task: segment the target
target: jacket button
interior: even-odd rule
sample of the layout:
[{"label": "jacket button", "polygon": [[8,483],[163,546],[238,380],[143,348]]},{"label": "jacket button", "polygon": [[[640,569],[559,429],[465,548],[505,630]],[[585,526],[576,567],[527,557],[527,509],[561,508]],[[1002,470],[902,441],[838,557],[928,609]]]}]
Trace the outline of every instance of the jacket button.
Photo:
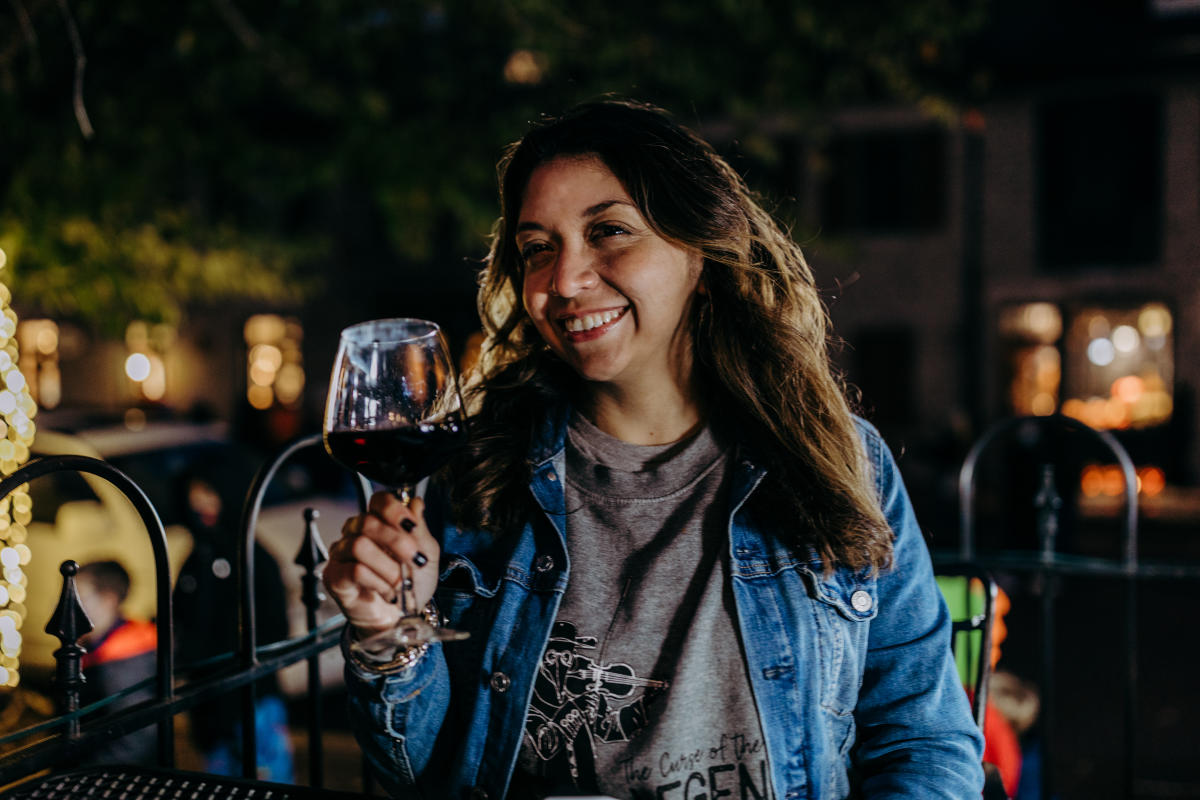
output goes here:
[{"label": "jacket button", "polygon": [[872,609],[873,601],[869,593],[864,590],[857,590],[852,595],[850,601],[853,608],[860,613],[864,613]]},{"label": "jacket button", "polygon": [[548,480],[552,482],[557,481],[557,474],[553,471],[549,471],[546,476]]},{"label": "jacket button", "polygon": [[535,568],[537,572],[543,573],[551,570],[554,566],[554,560],[552,556],[548,555],[540,555],[535,562]]},{"label": "jacket button", "polygon": [[511,687],[511,680],[507,675],[498,671],[492,674],[489,683],[491,688],[498,693],[504,693]]}]

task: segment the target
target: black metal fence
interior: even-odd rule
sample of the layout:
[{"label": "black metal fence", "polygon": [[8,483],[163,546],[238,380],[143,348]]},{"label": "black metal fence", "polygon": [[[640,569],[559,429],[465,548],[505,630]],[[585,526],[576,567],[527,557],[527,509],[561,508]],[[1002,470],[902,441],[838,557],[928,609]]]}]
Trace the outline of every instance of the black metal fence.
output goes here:
[{"label": "black metal fence", "polygon": [[[105,461],[77,455],[50,456],[33,461],[0,482],[0,499],[24,484],[56,471],[86,472],[109,481],[131,501],[145,526],[154,557],[157,603],[156,675],[153,679],[154,699],[109,713],[105,707],[126,695],[147,689],[141,684],[86,707],[80,707],[83,650],[77,640],[91,629],[75,588],[76,562],[67,561],[62,564],[63,585],[58,606],[46,629],[63,644],[55,653],[54,689],[58,715],[48,721],[5,735],[0,743],[12,749],[0,758],[0,788],[44,770],[67,769],[102,742],[157,724],[158,764],[168,769],[175,766],[174,716],[232,691],[241,693],[242,767],[245,779],[256,776],[255,682],[299,661],[308,661],[308,677],[306,694],[309,780],[314,788],[324,785],[323,733],[318,658],[322,652],[338,644],[343,620],[340,616],[318,623],[317,610],[322,601],[319,570],[327,555],[310,509],[298,523],[298,563],[303,567],[302,601],[306,608],[307,634],[257,648],[254,596],[254,550],[257,520],[267,488],[281,466],[299,451],[321,445],[319,434],[300,439],[281,450],[261,468],[248,492],[240,522],[238,574],[238,649],[220,660],[200,679],[186,680],[176,672],[171,584],[165,532],[158,513],[141,488],[126,475]],[[360,507],[365,509],[370,485],[360,477],[356,485]]]},{"label": "black metal fence", "polygon": [[[1147,587],[1174,581],[1200,600],[1200,565],[1183,559],[1147,560],[1140,558],[1138,480],[1130,454],[1111,433],[1095,430],[1069,417],[1057,416],[1004,419],[984,432],[967,454],[959,474],[960,543],[956,552],[934,552],[935,563],[970,562],[998,576],[1011,576],[1023,583],[1035,607],[1025,618],[1036,628],[1032,650],[1036,653],[1036,683],[1040,696],[1039,743],[1041,798],[1099,797],[1140,798],[1200,796],[1200,781],[1187,777],[1188,767],[1179,765],[1165,779],[1154,771],[1163,765],[1142,766],[1147,751],[1141,744],[1147,717],[1138,706],[1147,688],[1139,679],[1147,658],[1182,653],[1180,643],[1189,637],[1181,627],[1173,639],[1142,639],[1140,629],[1139,599]],[[1077,474],[1063,475],[1085,461],[1078,454],[1086,449],[1115,463],[1123,477],[1122,506],[1108,524],[1117,528],[1115,552],[1108,556],[1062,552],[1062,515],[1071,509],[1075,496],[1064,497],[1063,486],[1079,486]],[[982,547],[976,535],[982,515],[978,508],[981,465],[1004,443],[1020,442],[1038,455],[1022,465],[1032,471],[1033,494],[1025,499],[1034,531],[1033,546],[1017,549],[1008,545],[1018,532],[1009,530]],[[1117,778],[1109,783],[1096,780],[1086,793],[1062,762],[1063,752],[1087,727],[1103,726],[1107,739],[1118,744],[1115,760],[1097,771]],[[1096,691],[1089,701],[1095,713],[1080,713],[1077,701],[1069,718],[1059,714],[1063,673],[1082,675],[1101,669],[1119,672],[1119,686],[1112,692]],[[1188,704],[1195,681],[1183,679],[1178,687],[1178,703]],[[1098,627],[1112,634],[1106,650],[1094,638]],[[1095,523],[1074,516],[1075,528],[1095,527]],[[1000,480],[1012,484],[1012,468],[998,472]],[[1010,492],[998,504],[1018,501]],[[1108,755],[1097,753],[1093,761],[1104,762]],[[1184,618],[1188,611],[1167,610]]]}]

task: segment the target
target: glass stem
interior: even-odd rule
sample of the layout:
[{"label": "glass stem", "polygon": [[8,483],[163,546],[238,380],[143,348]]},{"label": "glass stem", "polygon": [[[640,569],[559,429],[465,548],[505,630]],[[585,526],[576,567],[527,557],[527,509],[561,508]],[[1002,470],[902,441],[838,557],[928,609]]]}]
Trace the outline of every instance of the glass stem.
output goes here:
[{"label": "glass stem", "polygon": [[[406,562],[400,561],[400,583],[395,588],[398,597],[402,617],[408,617],[416,613],[414,608],[415,600],[411,568]],[[394,490],[395,496],[407,506],[415,496],[415,486],[411,484],[404,484]]]}]

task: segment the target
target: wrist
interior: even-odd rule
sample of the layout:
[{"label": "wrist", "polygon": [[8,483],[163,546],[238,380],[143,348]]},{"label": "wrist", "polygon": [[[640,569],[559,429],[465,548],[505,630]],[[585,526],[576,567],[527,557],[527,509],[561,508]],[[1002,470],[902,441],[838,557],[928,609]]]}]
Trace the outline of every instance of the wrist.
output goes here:
[{"label": "wrist", "polygon": [[[392,629],[377,631],[362,631],[352,624],[347,624],[345,635],[345,651],[354,664],[364,670],[376,674],[393,674],[414,667],[430,648],[430,641],[406,646],[398,644],[386,636]],[[435,601],[431,598],[422,611],[425,620],[435,628],[439,628],[441,623],[440,616]]]}]

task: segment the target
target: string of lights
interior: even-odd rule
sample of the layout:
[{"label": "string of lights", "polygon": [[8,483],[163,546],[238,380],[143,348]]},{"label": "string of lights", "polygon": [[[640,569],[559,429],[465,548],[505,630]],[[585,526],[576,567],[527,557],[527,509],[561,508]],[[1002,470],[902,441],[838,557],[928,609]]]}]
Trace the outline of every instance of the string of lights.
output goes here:
[{"label": "string of lights", "polygon": [[[28,484],[24,484],[0,501],[0,651],[0,686],[15,687],[20,680],[21,628],[26,616],[25,600],[28,581],[23,568],[31,559],[26,528],[33,516]],[[34,420],[38,409],[19,366],[20,352],[16,336],[18,318],[11,306],[11,292],[3,279],[3,270],[7,263],[7,255],[0,249],[0,475],[9,476],[28,460],[36,431]]]}]

